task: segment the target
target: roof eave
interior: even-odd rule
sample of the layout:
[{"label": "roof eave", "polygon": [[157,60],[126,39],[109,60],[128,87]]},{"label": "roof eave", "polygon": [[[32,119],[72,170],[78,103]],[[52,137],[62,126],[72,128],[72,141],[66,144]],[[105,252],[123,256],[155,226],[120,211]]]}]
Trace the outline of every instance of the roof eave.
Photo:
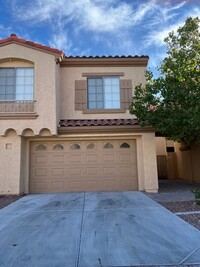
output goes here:
[{"label": "roof eave", "polygon": [[83,66],[81,67],[88,66],[128,66],[145,67],[147,66],[149,58],[148,56],[143,56],[139,57],[65,57],[62,62],[61,65],[61,67],[72,67]]},{"label": "roof eave", "polygon": [[79,126],[73,127],[69,126],[65,127],[58,127],[58,133],[59,135],[71,133],[88,133],[93,133],[112,132],[112,133],[119,132],[130,132],[134,133],[139,132],[137,133],[146,132],[155,132],[155,129],[151,127],[142,127],[139,125],[113,125],[109,126]]},{"label": "roof eave", "polygon": [[[0,43],[0,47],[7,46],[5,45],[15,44],[19,45],[32,49],[40,51],[44,53],[50,54],[55,56],[56,59],[60,59],[61,57],[60,63],[64,58],[64,52],[59,50],[58,51],[58,52],[52,48],[49,48],[49,50],[42,47],[42,44],[41,47],[37,47],[30,44],[23,43],[19,41],[15,40],[10,40],[8,41],[2,42]],[[40,46],[39,44],[36,45]],[[1,41],[3,41],[2,39]]]}]

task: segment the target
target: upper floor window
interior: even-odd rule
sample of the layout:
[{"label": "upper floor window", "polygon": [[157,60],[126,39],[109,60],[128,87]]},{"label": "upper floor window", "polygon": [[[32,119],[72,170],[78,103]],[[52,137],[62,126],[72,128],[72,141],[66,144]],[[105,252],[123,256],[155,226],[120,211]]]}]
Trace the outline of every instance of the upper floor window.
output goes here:
[{"label": "upper floor window", "polygon": [[34,71],[32,67],[19,67],[15,68],[0,68],[0,100],[33,100]]},{"label": "upper floor window", "polygon": [[119,77],[102,77],[98,78],[88,78],[88,87],[87,94],[88,98],[87,108],[90,109],[120,109],[120,84]]}]

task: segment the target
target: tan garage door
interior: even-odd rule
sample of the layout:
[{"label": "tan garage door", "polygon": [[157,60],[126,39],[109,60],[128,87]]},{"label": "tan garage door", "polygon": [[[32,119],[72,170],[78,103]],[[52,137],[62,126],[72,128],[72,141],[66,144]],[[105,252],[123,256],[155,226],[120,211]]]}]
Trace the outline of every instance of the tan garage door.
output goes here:
[{"label": "tan garage door", "polygon": [[136,142],[133,140],[107,140],[105,141],[67,141],[31,142],[31,158],[30,181],[30,193],[49,192],[62,192],[85,191],[103,191],[126,190],[138,190],[136,147]]}]

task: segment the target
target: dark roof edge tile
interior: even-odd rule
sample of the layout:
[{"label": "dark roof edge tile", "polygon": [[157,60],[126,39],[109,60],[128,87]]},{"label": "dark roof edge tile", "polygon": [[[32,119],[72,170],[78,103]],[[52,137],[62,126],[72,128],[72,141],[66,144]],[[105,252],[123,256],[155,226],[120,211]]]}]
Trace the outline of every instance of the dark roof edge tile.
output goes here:
[{"label": "dark roof edge tile", "polygon": [[90,119],[86,120],[68,119],[61,119],[59,123],[59,127],[76,127],[95,126],[118,126],[135,125],[139,125],[138,120],[136,119]]},{"label": "dark roof edge tile", "polygon": [[94,59],[99,58],[149,58],[149,56],[147,55],[140,55],[142,56],[134,55],[133,56],[131,55],[126,56],[124,55],[119,56],[121,55],[110,56],[112,55],[108,56],[102,55],[103,56],[96,55],[98,56],[81,56],[75,55],[77,56],[68,55],[70,56],[65,56],[66,59],[70,58],[68,59],[75,58],[73,59],[77,58],[81,58],[86,59],[84,58],[88,59],[86,58],[90,59],[88,58],[92,59],[90,58]]}]

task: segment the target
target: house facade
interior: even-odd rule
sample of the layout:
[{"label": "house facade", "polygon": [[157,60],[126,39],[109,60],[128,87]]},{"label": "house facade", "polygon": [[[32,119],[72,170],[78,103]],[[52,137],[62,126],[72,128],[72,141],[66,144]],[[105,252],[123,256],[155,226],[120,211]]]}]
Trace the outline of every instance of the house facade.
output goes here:
[{"label": "house facade", "polygon": [[156,161],[155,136],[154,129],[140,127],[135,117],[129,114],[128,108],[136,84],[145,82],[145,72],[148,61],[148,56],[96,57],[79,57],[65,56],[62,51],[29,41],[12,34],[11,36],[0,41],[0,176],[0,194],[12,194],[56,192],[101,191],[143,190],[149,192],[157,192],[158,188]]}]

